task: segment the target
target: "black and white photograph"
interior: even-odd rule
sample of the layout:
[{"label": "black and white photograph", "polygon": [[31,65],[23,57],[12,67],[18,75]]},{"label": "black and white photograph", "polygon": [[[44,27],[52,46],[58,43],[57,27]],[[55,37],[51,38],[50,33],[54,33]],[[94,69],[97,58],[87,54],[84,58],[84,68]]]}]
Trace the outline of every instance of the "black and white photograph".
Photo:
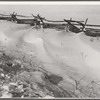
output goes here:
[{"label": "black and white photograph", "polygon": [[100,98],[100,2],[95,2],[91,1],[91,2],[86,1],[80,2],[74,2],[62,1],[52,2],[48,1],[40,2],[32,1],[34,2],[0,2],[0,98],[22,98],[51,99],[60,98],[65,99],[69,99],[76,98],[74,99],[85,98]]}]

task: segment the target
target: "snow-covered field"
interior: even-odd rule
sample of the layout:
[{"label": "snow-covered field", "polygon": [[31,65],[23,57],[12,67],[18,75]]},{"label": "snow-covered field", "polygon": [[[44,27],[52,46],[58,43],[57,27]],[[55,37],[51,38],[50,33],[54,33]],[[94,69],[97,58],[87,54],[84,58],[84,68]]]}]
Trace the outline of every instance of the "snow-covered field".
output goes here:
[{"label": "snow-covered field", "polygon": [[43,70],[44,69],[53,74],[63,77],[63,79],[60,85],[63,84],[64,87],[67,87],[65,83],[63,83],[69,81],[74,84],[74,81],[69,77],[75,77],[69,72],[75,73],[79,75],[81,75],[77,77],[81,78],[85,76],[88,77],[92,80],[98,80],[99,82],[100,72],[100,50],[99,45],[100,47],[100,42],[99,38],[94,38],[95,39],[92,41],[90,40],[94,37],[91,37],[87,36],[82,32],[78,34],[73,33],[69,32],[62,31],[58,31],[55,29],[36,29],[33,27],[28,25],[20,24],[13,23],[4,21],[0,21],[0,45],[1,45],[0,49],[6,48],[7,52],[9,51],[13,53],[15,52],[13,51],[19,50],[27,54],[34,56],[38,59],[38,61],[42,62],[43,66]]}]

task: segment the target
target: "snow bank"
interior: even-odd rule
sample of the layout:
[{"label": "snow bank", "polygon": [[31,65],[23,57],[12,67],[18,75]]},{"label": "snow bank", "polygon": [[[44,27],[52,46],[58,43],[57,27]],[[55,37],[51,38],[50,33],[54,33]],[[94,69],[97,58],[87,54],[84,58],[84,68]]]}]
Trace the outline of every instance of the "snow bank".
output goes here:
[{"label": "snow bank", "polygon": [[10,41],[10,37],[9,39],[3,32],[0,32],[0,42],[4,43],[8,43]]},{"label": "snow bank", "polygon": [[[59,68],[61,71],[62,69],[65,70],[65,68],[60,68],[57,66],[61,66],[61,64],[63,64],[67,66],[69,66],[75,69],[81,73],[83,73],[82,72],[86,74],[90,73],[94,71],[95,74],[97,74],[97,70],[99,74],[99,69],[100,63],[99,58],[100,60],[100,52],[92,48],[87,44],[82,41],[80,37],[83,33],[77,34],[61,32],[53,30],[49,31],[46,35],[47,29],[45,33],[45,30],[44,33],[40,33],[40,34],[44,34],[43,36],[37,35],[33,33],[31,33],[27,36],[25,37],[24,35],[24,41],[26,42],[35,44],[37,47],[37,51],[39,56],[41,60],[45,62],[47,61],[51,63],[58,65],[54,67],[57,68],[55,67]],[[64,73],[62,72],[66,73],[64,71],[61,72]],[[58,72],[60,71],[58,70],[57,70]]]},{"label": "snow bank", "polygon": [[[100,60],[99,62],[100,56],[100,52],[95,49],[94,49],[91,47],[80,38],[84,33],[77,34],[61,31],[57,31],[53,29],[50,29],[38,30],[30,28],[31,29],[27,30],[21,26],[17,24],[12,23],[14,24],[8,23],[6,21],[7,25],[2,23],[0,26],[2,27],[3,24],[3,30],[1,27],[0,30],[0,42],[3,43],[12,49],[11,47],[15,48],[13,47],[16,45],[20,45],[20,49],[22,49],[22,51],[25,51],[23,47],[23,43],[28,49],[32,49],[33,52],[36,52],[36,55],[38,59],[44,63],[45,68],[49,71],[53,72],[55,74],[59,74],[66,75],[66,67],[70,66],[72,68],[81,73],[86,74],[92,72],[94,72],[95,75],[100,76],[99,72],[100,68],[99,69],[100,64]],[[23,29],[20,28],[20,31],[18,27],[22,27]],[[6,27],[6,26],[8,27],[4,29],[5,26]],[[9,32],[6,31],[9,30]],[[9,24],[9,28],[8,26]],[[26,44],[28,45],[25,45]],[[31,45],[33,46],[30,46]]]}]

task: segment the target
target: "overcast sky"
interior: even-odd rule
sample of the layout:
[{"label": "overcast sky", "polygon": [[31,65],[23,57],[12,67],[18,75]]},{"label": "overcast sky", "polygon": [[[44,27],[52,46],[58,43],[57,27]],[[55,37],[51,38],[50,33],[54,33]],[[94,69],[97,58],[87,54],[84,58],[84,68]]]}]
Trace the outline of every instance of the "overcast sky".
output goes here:
[{"label": "overcast sky", "polygon": [[14,11],[18,13],[18,14],[29,15],[32,13],[35,15],[39,13],[42,16],[48,18],[46,19],[59,20],[63,20],[64,18],[67,19],[72,18],[78,20],[85,20],[86,18],[90,18],[89,19],[88,23],[96,24],[100,24],[100,5],[0,5],[0,13],[12,13]]}]

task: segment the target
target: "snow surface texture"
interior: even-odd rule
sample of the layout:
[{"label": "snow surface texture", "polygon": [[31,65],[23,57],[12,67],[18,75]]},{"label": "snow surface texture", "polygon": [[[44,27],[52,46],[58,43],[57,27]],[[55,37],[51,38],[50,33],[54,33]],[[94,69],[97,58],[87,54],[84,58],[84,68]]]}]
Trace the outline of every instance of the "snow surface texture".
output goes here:
[{"label": "snow surface texture", "polygon": [[[99,63],[100,56],[100,52],[89,46],[88,43],[84,43],[84,41],[79,37],[82,37],[84,33],[77,34],[65,32],[63,31],[57,31],[53,29],[43,29],[45,30],[40,29],[38,30],[30,28],[31,29],[26,29],[20,30],[20,26],[22,27],[26,25],[17,25],[13,23],[8,23],[4,22],[6,23],[1,23],[0,28],[1,32],[0,33],[0,40],[1,44],[6,46],[10,49],[14,49],[17,47],[15,47],[16,45],[20,47],[21,45],[22,47],[24,42],[24,46],[26,46],[31,47],[28,49],[30,49],[34,52],[38,53],[37,54],[38,59],[42,61],[46,67],[46,69],[53,72],[54,73],[61,74],[65,74],[66,72],[66,68],[62,66],[61,68],[62,63],[63,64],[69,66],[78,70],[82,73],[83,72],[87,72],[93,70],[99,71],[97,70],[99,70],[100,62]],[[97,73],[98,72],[94,73],[97,74]],[[26,44],[28,45],[25,45]],[[54,70],[55,69],[57,70]]]},{"label": "snow surface texture", "polygon": [[[98,42],[91,42],[89,36],[84,36],[86,35],[82,32],[78,34],[76,34],[69,32],[62,31],[58,31],[54,29],[34,29],[34,28],[23,24],[22,26],[21,24],[19,25],[14,23],[8,22],[4,21],[6,22],[0,22],[0,45],[8,48],[8,50],[14,50],[19,49],[23,51],[24,52],[35,55],[38,59],[40,61],[43,63],[44,69],[52,73],[63,77],[64,80],[62,81],[68,81],[68,80],[73,83],[73,81],[68,78],[68,68],[72,69],[81,75],[83,76],[81,77],[85,76],[85,75],[95,79],[99,80],[100,72],[99,74],[100,68],[100,60],[99,62],[100,56],[100,52],[94,45]],[[98,44],[97,46],[99,46]]]}]

